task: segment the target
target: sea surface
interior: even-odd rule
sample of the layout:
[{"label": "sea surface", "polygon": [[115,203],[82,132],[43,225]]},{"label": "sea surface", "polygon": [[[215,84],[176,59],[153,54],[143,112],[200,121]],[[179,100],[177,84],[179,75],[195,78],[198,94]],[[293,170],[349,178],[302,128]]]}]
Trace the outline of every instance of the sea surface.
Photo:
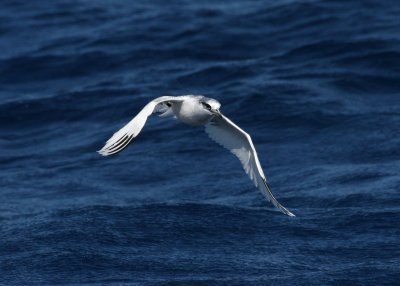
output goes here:
[{"label": "sea surface", "polygon": [[[400,1],[321,1],[280,0],[276,1],[138,1],[82,0],[40,1],[0,0],[0,285],[305,285],[400,285]],[[274,194],[281,203],[297,215],[295,219],[285,216],[264,199],[245,174],[237,158],[209,139],[201,128],[191,128],[175,120],[152,117],[134,143],[115,157],[102,157],[96,153],[110,136],[137,114],[147,102],[160,95],[200,94],[220,100],[222,112],[251,135]]]}]

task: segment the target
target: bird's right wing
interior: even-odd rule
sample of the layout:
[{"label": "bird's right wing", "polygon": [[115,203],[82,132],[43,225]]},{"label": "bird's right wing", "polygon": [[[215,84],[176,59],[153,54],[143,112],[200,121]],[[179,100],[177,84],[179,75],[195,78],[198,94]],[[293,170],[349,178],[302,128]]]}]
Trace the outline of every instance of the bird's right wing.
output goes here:
[{"label": "bird's right wing", "polygon": [[[148,103],[131,121],[122,128],[115,133],[113,135],[106,143],[102,149],[97,152],[104,156],[108,156],[117,153],[121,151],[138,135],[144,126],[149,116],[158,109],[159,105],[165,103],[170,103],[179,102],[185,99],[182,97],[164,96],[153,100]],[[169,109],[160,115],[163,116],[171,111]]]},{"label": "bird's right wing", "polygon": [[250,178],[268,200],[277,208],[282,212],[289,216],[293,216],[295,215],[280,204],[273,195],[270,189],[259,161],[257,153],[250,136],[243,130],[222,114],[216,116],[205,126],[205,130],[209,137],[219,144],[232,152],[241,162],[245,171],[249,176]]}]

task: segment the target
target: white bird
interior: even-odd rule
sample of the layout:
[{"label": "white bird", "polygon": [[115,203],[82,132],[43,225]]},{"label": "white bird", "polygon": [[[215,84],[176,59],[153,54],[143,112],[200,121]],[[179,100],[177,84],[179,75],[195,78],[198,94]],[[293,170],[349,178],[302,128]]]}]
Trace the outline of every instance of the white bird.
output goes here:
[{"label": "white bird", "polygon": [[219,109],[221,105],[217,100],[202,96],[187,95],[183,96],[165,96],[157,98],[149,102],[131,121],[118,131],[108,140],[103,148],[97,152],[104,156],[115,154],[123,150],[141,131],[148,117],[153,113],[158,113],[160,117],[173,116],[186,124],[193,126],[205,126],[205,130],[209,137],[219,144],[231,151],[241,162],[245,171],[256,186],[261,192],[275,207],[288,216],[294,216],[294,214],[284,207],[276,200],[271,191],[259,161],[257,153],[251,138],[248,134],[226,117],[220,113]]}]

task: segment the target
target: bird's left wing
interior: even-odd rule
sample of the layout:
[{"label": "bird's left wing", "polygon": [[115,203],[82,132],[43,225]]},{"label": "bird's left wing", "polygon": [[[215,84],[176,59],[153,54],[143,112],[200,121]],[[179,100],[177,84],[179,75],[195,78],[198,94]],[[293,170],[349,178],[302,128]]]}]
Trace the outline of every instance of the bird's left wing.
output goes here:
[{"label": "bird's left wing", "polygon": [[256,186],[269,201],[282,212],[289,216],[293,216],[295,215],[281,205],[272,194],[261,166],[254,146],[251,138],[248,134],[221,113],[220,117],[216,116],[205,126],[205,130],[209,137],[219,144],[231,151],[234,155],[238,157],[242,164],[244,169]]},{"label": "bird's left wing", "polygon": [[[154,112],[158,110],[158,107],[164,103],[168,103],[169,106],[175,102],[184,101],[184,96],[175,97],[171,96],[164,96],[155,99],[149,102],[132,120],[119,130],[107,141],[105,145],[98,153],[104,156],[115,154],[123,150],[140,132],[144,126],[146,122],[148,117]],[[171,110],[166,110],[166,112],[164,107],[164,113],[160,116],[165,116],[166,114],[171,112]]]}]

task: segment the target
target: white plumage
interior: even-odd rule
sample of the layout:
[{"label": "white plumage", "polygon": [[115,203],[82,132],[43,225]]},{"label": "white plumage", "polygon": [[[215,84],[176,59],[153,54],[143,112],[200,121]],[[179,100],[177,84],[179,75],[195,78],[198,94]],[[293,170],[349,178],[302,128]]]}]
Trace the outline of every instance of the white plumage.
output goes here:
[{"label": "white plumage", "polygon": [[220,103],[214,99],[201,96],[186,95],[177,97],[165,96],[156,99],[148,103],[131,121],[118,131],[108,140],[103,148],[98,152],[104,156],[115,154],[123,150],[140,132],[149,116],[153,113],[158,113],[160,117],[174,116],[181,121],[192,126],[205,126],[205,130],[209,137],[219,144],[231,151],[239,159],[242,164],[244,169],[255,185],[269,201],[282,212],[289,216],[295,216],[275,199],[270,189],[259,161],[257,153],[250,136],[244,131],[230,120],[219,112]]}]

